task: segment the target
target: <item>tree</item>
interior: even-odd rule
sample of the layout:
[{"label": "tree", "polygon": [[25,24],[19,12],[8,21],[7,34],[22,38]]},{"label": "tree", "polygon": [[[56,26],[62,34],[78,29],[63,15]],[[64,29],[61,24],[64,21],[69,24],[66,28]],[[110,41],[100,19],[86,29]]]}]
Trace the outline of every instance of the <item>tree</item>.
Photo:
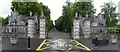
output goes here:
[{"label": "tree", "polygon": [[0,17],[0,26],[2,26],[2,19],[4,18]]},{"label": "tree", "polygon": [[7,16],[4,20],[4,18],[0,18],[0,24],[5,25],[9,24],[8,23],[8,18]]},{"label": "tree", "polygon": [[63,22],[64,24],[63,20],[63,16],[61,16],[56,20],[55,21],[55,28],[60,31],[63,31]]},{"label": "tree", "polygon": [[50,18],[50,15],[51,13],[49,8],[47,8],[49,7],[44,5],[43,8],[42,7],[45,17],[46,17],[47,29],[49,31],[53,28],[54,24],[53,26],[53,22]]},{"label": "tree", "polygon": [[94,10],[94,7],[92,3],[93,2],[76,2],[78,3],[74,3],[75,8],[76,12],[78,12],[79,15],[80,13],[82,17],[88,17],[86,16],[87,14],[89,18],[91,14],[91,12],[93,16],[96,10],[95,8]]},{"label": "tree", "polygon": [[32,12],[32,15],[37,14],[40,16],[40,13],[38,12],[40,12],[42,8],[42,4],[40,4],[36,2],[12,2],[11,10],[14,11],[16,11],[23,15],[29,16],[30,14],[28,13]]},{"label": "tree", "polygon": [[61,16],[55,21],[55,25],[57,30],[65,32],[66,29],[66,32],[70,33],[71,31],[72,25],[75,15],[76,11],[79,15],[80,13],[82,17],[86,17],[87,14],[89,19],[90,17],[90,19],[94,17],[93,16],[95,12],[94,6],[93,6],[91,2],[79,2],[75,3],[71,4],[73,3],[67,3],[67,5],[65,6],[63,6],[63,10],[62,13],[63,11],[62,15],[63,16]]},{"label": "tree", "polygon": [[104,16],[106,20],[106,24],[109,28],[110,27],[116,26],[117,20],[116,18],[118,14],[117,14],[115,10],[116,10],[116,5],[115,4],[105,3],[103,4],[105,5],[100,6],[103,8],[101,10],[104,15]]}]

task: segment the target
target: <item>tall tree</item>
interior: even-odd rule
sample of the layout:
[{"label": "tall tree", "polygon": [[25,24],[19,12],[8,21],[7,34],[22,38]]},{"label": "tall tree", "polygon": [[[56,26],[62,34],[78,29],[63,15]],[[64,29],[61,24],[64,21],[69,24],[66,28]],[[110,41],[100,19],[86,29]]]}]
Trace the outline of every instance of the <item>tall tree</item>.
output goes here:
[{"label": "tall tree", "polygon": [[43,8],[42,7],[45,17],[46,17],[47,29],[49,31],[53,28],[54,24],[53,26],[53,22],[50,18],[50,15],[51,13],[49,8],[47,8],[49,7],[44,5]]},{"label": "tall tree", "polygon": [[104,15],[104,16],[106,20],[106,25],[109,27],[113,26],[111,27],[116,26],[117,20],[116,18],[118,14],[117,14],[115,10],[116,10],[116,5],[115,4],[105,3],[103,4],[105,5],[100,6],[103,8],[101,10]]},{"label": "tall tree", "polygon": [[64,23],[63,20],[63,16],[61,16],[56,20],[55,21],[55,28],[60,31],[63,31],[63,26],[64,28],[63,23]]},{"label": "tall tree", "polygon": [[88,17],[86,16],[87,14],[89,18],[92,12],[92,15],[94,15],[96,9],[94,9],[94,7],[92,3],[93,2],[76,2],[78,3],[74,3],[75,8],[76,12],[78,12],[79,15],[80,13],[82,17]]},{"label": "tall tree", "polygon": [[[41,10],[42,6],[43,5],[36,2],[12,2],[11,10],[14,11],[16,11],[23,15],[29,16],[30,14],[28,13],[32,12],[33,16],[35,13],[40,15],[38,11],[42,11]],[[38,9],[39,9],[40,10],[38,10]]]}]

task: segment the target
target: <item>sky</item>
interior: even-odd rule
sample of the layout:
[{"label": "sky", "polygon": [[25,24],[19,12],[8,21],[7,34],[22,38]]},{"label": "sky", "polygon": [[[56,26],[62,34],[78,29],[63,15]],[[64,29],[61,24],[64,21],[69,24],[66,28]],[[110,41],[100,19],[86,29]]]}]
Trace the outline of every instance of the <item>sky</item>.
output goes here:
[{"label": "sky", "polygon": [[[42,3],[50,8],[51,14],[51,20],[55,20],[54,21],[59,18],[59,16],[63,15],[62,14],[62,11],[63,7],[62,9],[63,5],[66,5],[65,1],[66,3],[66,0],[38,0],[38,2],[42,2]],[[2,17],[6,17],[11,14],[11,8],[10,10],[12,0],[0,0],[0,16]],[[105,2],[109,2],[110,0],[94,0],[93,5],[94,3],[94,7],[96,10],[96,15],[101,12],[101,7],[99,7],[105,3]],[[120,0],[111,0],[111,1],[117,5],[118,5],[118,1],[120,1]],[[70,2],[74,2],[74,0],[70,0]],[[115,10],[118,11],[118,9]]]}]

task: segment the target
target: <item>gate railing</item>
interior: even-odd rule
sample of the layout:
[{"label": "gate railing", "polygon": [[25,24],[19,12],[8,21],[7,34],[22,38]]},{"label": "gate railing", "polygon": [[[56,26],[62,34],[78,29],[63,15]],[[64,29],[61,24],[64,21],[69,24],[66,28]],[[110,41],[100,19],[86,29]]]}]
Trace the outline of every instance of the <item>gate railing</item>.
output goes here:
[{"label": "gate railing", "polygon": [[104,27],[91,27],[91,33],[99,33],[112,34],[120,34],[120,28],[116,28]]},{"label": "gate railing", "polygon": [[26,38],[27,36],[27,26],[23,25],[14,25],[16,26],[12,25],[5,25],[7,26],[2,26],[2,36],[5,37],[12,37],[13,35],[17,35],[18,38]]}]

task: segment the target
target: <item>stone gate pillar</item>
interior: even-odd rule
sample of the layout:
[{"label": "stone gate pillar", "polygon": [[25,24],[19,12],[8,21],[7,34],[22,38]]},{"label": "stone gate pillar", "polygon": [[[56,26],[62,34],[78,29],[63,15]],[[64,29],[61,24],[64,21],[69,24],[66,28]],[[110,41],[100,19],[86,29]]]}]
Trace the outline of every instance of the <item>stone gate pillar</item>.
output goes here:
[{"label": "stone gate pillar", "polygon": [[42,11],[42,15],[39,19],[39,36],[40,34],[39,38],[41,39],[45,39],[46,37],[46,20],[44,14],[43,16],[43,12]]},{"label": "stone gate pillar", "polygon": [[32,38],[34,37],[33,33],[34,35],[34,29],[35,31],[34,24],[34,17],[30,16],[29,18],[28,16],[28,36],[29,34],[31,39]]},{"label": "stone gate pillar", "polygon": [[73,22],[73,27],[72,31],[73,29],[72,35],[73,33],[73,39],[79,39],[80,37],[79,38],[80,32],[80,22],[79,24],[80,21],[78,15],[77,17],[77,13],[76,12],[76,16]]},{"label": "stone gate pillar", "polygon": [[83,30],[84,38],[90,38],[90,32],[91,34],[90,25],[90,21],[85,21],[84,23]]}]

